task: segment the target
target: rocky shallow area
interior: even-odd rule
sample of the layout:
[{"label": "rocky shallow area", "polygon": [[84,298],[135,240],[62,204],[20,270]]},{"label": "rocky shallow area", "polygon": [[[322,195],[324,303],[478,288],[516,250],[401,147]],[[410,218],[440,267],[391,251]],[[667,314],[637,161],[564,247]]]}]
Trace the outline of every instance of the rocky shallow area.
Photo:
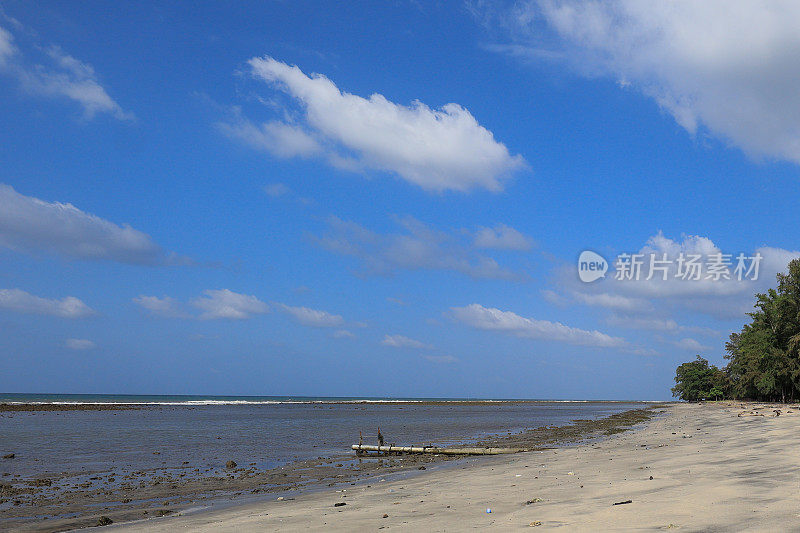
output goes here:
[{"label": "rocky shallow area", "polygon": [[[124,467],[102,472],[46,472],[28,477],[12,474],[2,467],[11,464],[25,450],[1,450],[8,458],[0,459],[0,529],[26,531],[56,531],[166,515],[220,501],[242,501],[279,493],[285,498],[312,488],[379,483],[389,475],[418,474],[432,466],[442,466],[459,458],[433,455],[411,455],[380,457],[356,457],[344,450],[341,455],[294,462],[277,468],[263,469],[241,457],[221,460],[219,466],[199,468],[191,463],[191,456],[181,463],[148,470],[136,470]],[[546,426],[484,440],[479,445],[541,449],[579,443],[624,431],[653,417],[654,409],[647,408],[628,411],[597,420],[577,420],[565,427]]]}]

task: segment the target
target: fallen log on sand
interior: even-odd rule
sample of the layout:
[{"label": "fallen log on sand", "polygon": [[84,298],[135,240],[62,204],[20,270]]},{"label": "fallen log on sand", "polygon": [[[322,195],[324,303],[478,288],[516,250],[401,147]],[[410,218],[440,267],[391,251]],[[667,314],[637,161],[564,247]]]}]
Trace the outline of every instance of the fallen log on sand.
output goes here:
[{"label": "fallen log on sand", "polygon": [[508,454],[529,451],[524,448],[477,447],[447,448],[428,446],[383,446],[355,444],[350,447],[360,455],[367,452],[386,453],[420,453],[450,455],[489,455]]}]

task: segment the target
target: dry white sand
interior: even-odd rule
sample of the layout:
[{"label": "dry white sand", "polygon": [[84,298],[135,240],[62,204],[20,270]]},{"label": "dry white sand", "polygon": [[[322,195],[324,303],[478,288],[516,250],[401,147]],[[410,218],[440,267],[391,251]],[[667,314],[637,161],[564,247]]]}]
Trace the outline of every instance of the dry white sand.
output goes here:
[{"label": "dry white sand", "polygon": [[[371,487],[347,485],[286,500],[244,505],[216,511],[156,519],[106,528],[157,532],[192,531],[374,531],[380,529],[414,531],[461,531],[474,529],[513,530],[535,527],[537,531],[558,528],[569,531],[680,529],[686,531],[800,531],[800,410],[782,407],[783,415],[775,417],[771,406],[764,406],[758,411],[767,416],[736,416],[744,410],[739,402],[722,405],[671,405],[664,408],[667,414],[648,423],[643,430],[618,434],[596,444],[476,460],[471,464],[436,470],[405,480],[371,483]],[[612,505],[629,499],[632,504]]]}]

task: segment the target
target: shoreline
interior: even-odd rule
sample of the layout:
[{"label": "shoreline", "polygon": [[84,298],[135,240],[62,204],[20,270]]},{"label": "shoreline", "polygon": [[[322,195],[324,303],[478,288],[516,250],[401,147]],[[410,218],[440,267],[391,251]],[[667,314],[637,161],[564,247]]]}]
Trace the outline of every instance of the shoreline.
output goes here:
[{"label": "shoreline", "polygon": [[258,401],[236,400],[198,400],[153,402],[45,401],[14,401],[6,400],[0,401],[0,412],[73,411],[115,410],[124,410],[156,408],[185,408],[218,406],[247,407],[286,405],[400,405],[427,406],[438,405],[459,406],[501,405],[550,404],[636,404],[647,405],[668,404],[672,402],[657,401],[589,400],[538,400],[448,399],[370,399],[338,400],[326,399],[324,400],[278,400]]},{"label": "shoreline", "polygon": [[[250,465],[200,472],[190,467],[148,471],[82,473],[80,479],[73,480],[70,476],[53,474],[29,479],[0,478],[0,500],[19,499],[20,505],[7,508],[2,514],[5,527],[28,531],[53,531],[96,525],[100,516],[108,516],[116,522],[180,513],[188,509],[212,505],[237,506],[242,500],[258,498],[261,503],[282,496],[305,494],[345,487],[363,486],[387,478],[401,477],[405,479],[426,474],[425,470],[449,470],[451,465],[489,460],[489,456],[473,458],[421,455],[385,456],[378,458],[357,458],[349,449],[332,456],[299,461],[273,469],[259,470]],[[633,409],[595,420],[576,420],[570,424],[558,426],[544,426],[520,432],[472,441],[482,445],[545,448],[574,445],[626,430],[649,417],[655,408]],[[73,516],[66,519],[23,520],[34,513],[41,517]]]},{"label": "shoreline", "polygon": [[189,529],[196,531],[278,531],[390,529],[453,531],[483,527],[513,531],[523,527],[566,528],[571,531],[680,529],[685,530],[789,530],[795,527],[800,511],[796,490],[800,454],[796,450],[800,411],[797,406],[758,403],[727,402],[702,404],[673,404],[656,407],[667,414],[650,419],[641,429],[613,434],[602,440],[573,446],[488,458],[410,478],[354,487],[338,488],[222,509],[109,526],[118,530],[156,532]]}]

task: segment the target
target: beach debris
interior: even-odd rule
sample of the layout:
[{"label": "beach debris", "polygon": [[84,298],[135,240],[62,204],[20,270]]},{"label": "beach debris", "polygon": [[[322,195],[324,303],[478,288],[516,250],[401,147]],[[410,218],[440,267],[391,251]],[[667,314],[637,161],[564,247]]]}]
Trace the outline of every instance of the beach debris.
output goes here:
[{"label": "beach debris", "polygon": [[97,526],[105,526],[109,525],[113,523],[113,520],[108,517],[103,515],[99,517],[97,524]]},{"label": "beach debris", "polygon": [[542,522],[540,521],[533,521],[529,523],[529,527],[537,527],[542,525]]},{"label": "beach debris", "polygon": [[282,496],[279,497],[275,500],[280,501],[284,501],[285,498]]},{"label": "beach debris", "polygon": [[650,477],[649,475],[649,480],[653,480],[654,479],[652,475]]},{"label": "beach debris", "polygon": [[230,460],[226,462],[226,468],[231,469],[232,469],[237,467],[237,463],[235,461],[231,460]]},{"label": "beach debris", "polygon": [[487,514],[493,513],[492,512],[491,508],[487,508],[486,511]]},{"label": "beach debris", "polygon": [[334,507],[339,507],[347,505],[347,503],[345,502],[336,502],[334,505]]},{"label": "beach debris", "polygon": [[531,500],[526,501],[526,505],[534,504],[535,503],[541,502],[544,501],[540,498],[534,498]]},{"label": "beach debris", "polygon": [[9,453],[2,456],[3,459],[11,459],[15,458],[15,454],[13,453]]},{"label": "beach debris", "polygon": [[383,514],[382,518],[387,518],[390,516],[387,514]]},{"label": "beach debris", "polygon": [[418,470],[426,470],[426,467],[425,466],[422,466],[418,467]]},{"label": "beach debris", "polygon": [[568,474],[567,475],[575,476],[573,475],[575,475],[574,472],[570,471],[566,473]]},{"label": "beach debris", "polygon": [[621,505],[628,504],[632,503],[632,500],[624,500],[626,501],[616,502],[612,505]]}]

